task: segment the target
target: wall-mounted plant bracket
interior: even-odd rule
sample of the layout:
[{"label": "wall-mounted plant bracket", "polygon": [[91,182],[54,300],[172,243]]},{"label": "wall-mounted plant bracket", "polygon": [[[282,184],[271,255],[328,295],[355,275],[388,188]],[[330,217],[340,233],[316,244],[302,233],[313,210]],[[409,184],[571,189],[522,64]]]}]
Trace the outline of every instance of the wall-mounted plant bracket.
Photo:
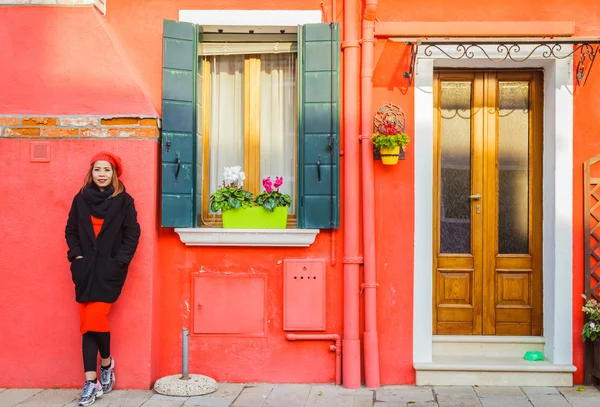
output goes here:
[{"label": "wall-mounted plant bracket", "polygon": [[[383,131],[385,122],[393,122],[401,133],[405,133],[405,115],[401,108],[391,103],[387,103],[380,107],[374,115],[373,126],[374,133],[377,132]],[[374,146],[373,148],[374,160],[381,160],[381,154],[378,148]],[[405,159],[405,151],[401,148],[398,156],[401,161]]]}]

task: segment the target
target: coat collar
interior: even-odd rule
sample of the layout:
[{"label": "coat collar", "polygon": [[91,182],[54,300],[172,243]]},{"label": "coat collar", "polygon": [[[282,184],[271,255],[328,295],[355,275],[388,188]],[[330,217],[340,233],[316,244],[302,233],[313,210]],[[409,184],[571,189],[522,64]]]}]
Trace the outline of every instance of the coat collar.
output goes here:
[{"label": "coat collar", "polygon": [[[123,192],[118,195],[114,197],[106,216],[102,225],[102,227],[98,235],[98,238],[113,220],[118,211],[122,207],[125,194],[125,192]],[[90,225],[91,223],[91,217],[90,219]]]},{"label": "coat collar", "polygon": [[[80,214],[80,222],[92,242],[96,242],[97,238],[94,233],[93,226],[91,220],[91,214],[83,196],[81,194],[79,200],[81,205],[78,205]],[[102,227],[98,235],[98,238],[113,220],[118,211],[122,207],[125,194],[124,192],[111,199],[114,200],[111,205],[103,222]]]}]

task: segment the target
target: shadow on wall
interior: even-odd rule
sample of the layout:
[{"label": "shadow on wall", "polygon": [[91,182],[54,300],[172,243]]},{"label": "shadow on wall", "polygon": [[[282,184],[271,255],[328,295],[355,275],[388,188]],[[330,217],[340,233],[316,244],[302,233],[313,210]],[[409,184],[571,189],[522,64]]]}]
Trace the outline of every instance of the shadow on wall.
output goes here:
[{"label": "shadow on wall", "polygon": [[409,70],[411,55],[411,47],[402,43],[394,42],[387,40],[378,59],[376,56],[375,67],[373,77],[373,83],[374,87],[381,87],[389,90],[398,89],[404,96],[409,88],[409,79],[403,77],[403,73]]}]

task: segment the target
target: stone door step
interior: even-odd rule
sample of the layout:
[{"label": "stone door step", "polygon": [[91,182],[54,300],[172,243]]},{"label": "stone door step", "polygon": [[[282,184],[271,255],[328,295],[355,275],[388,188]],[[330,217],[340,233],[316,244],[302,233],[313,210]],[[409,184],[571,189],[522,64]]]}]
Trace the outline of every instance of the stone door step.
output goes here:
[{"label": "stone door step", "polygon": [[572,373],[577,369],[572,365],[559,365],[546,361],[531,362],[519,357],[513,357],[467,356],[463,355],[455,356],[444,356],[434,355],[431,363],[415,363],[414,367],[416,371],[416,385],[468,385],[491,386],[572,386]]},{"label": "stone door step", "polygon": [[527,351],[544,351],[545,342],[545,338],[541,337],[507,336],[465,336],[443,335],[433,335],[433,356],[473,356],[496,357],[509,357],[522,358]]}]

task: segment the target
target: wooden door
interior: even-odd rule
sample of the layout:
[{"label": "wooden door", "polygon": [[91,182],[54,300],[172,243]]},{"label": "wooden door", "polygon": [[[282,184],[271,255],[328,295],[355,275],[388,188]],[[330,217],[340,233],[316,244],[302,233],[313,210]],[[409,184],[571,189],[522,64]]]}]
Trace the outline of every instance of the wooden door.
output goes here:
[{"label": "wooden door", "polygon": [[441,71],[435,73],[434,90],[435,111],[434,172],[433,333],[449,335],[542,335],[542,325],[542,73],[535,71]]}]

